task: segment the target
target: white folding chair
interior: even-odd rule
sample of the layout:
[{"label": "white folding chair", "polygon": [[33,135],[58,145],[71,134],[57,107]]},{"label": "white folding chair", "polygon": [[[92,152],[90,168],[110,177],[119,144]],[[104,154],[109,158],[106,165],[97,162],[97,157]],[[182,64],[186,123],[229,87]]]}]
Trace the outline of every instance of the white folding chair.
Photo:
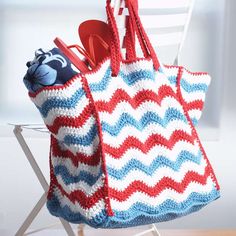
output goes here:
[{"label": "white folding chair", "polygon": [[[155,47],[170,46],[175,45],[178,47],[177,54],[173,60],[175,64],[178,64],[180,55],[186,36],[193,9],[194,1],[196,0],[139,0],[139,6],[141,17],[141,19],[145,29],[150,30],[149,36],[152,43]],[[44,190],[43,194],[33,209],[17,232],[16,236],[23,236],[46,202],[46,196],[49,186],[33,155],[22,134],[23,129],[29,129],[38,132],[43,132],[48,133],[44,125],[18,125],[14,125],[14,133],[25,155]],[[114,0],[113,4],[118,23],[118,27],[120,31],[121,40],[125,32],[125,22],[126,18],[125,15],[118,15],[120,7],[124,7],[124,2],[120,0]],[[152,232],[156,235],[161,236],[154,223],[152,224],[149,229],[135,235],[136,236],[140,236]],[[60,218],[60,220],[68,235],[73,236],[75,235],[71,226],[69,223]],[[83,225],[79,225],[78,235],[83,235]]]},{"label": "white folding chair", "polygon": [[[29,232],[26,233],[31,224],[45,204],[47,199],[47,194],[49,187],[49,186],[41,170],[38,165],[36,160],[29,147],[22,133],[23,130],[25,129],[43,133],[45,133],[45,137],[48,133],[48,131],[44,125],[40,124],[39,125],[35,124],[34,125],[28,124],[15,124],[14,127],[13,131],[15,136],[23,151],[34,172],[40,183],[44,191],[42,195],[21,226],[18,230],[15,235],[18,236],[26,235],[38,232],[42,230],[47,229],[54,226],[54,225],[49,226]],[[61,218],[59,218],[64,228],[68,235],[69,236],[75,236],[75,234],[70,224],[66,221]],[[78,235],[82,235],[79,233],[80,229],[78,229]]]},{"label": "white folding chair", "polygon": [[[195,0],[138,0],[140,16],[144,27],[148,32],[149,37],[151,42],[154,47],[160,48],[164,46],[170,46],[174,45],[178,47],[177,54],[174,59],[174,64],[178,65],[179,59],[180,54],[183,47],[189,26],[190,21]],[[125,14],[121,15],[118,15],[119,9],[124,7],[124,0],[113,0],[115,15],[118,23],[118,27],[120,31],[121,41],[124,36],[125,32],[125,26],[126,18]],[[136,40],[136,41],[138,45],[138,41]]]},{"label": "white folding chair", "polygon": [[[175,65],[178,65],[179,61],[180,54],[183,47],[189,26],[195,0],[138,0],[139,10],[139,14],[144,28],[148,31],[148,35],[153,46],[159,48],[165,46],[170,46],[175,45],[178,49],[173,61]],[[125,7],[124,0],[114,0],[113,2],[114,10],[119,30],[121,42],[124,40],[125,31],[126,13],[119,15],[119,9]],[[155,235],[160,236],[160,234],[155,225],[156,224],[152,224],[149,229],[142,232],[134,235],[135,236],[140,236],[151,232]],[[136,40],[138,48],[139,47],[138,40]]]}]

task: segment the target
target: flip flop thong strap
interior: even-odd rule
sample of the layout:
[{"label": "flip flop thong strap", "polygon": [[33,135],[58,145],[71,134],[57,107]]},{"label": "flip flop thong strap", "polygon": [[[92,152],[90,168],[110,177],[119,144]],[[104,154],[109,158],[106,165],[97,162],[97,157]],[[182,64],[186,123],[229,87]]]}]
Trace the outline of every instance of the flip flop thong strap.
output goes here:
[{"label": "flip flop thong strap", "polygon": [[99,40],[98,41],[104,49],[108,52],[109,52],[109,47],[108,43],[104,40],[103,39],[102,37],[96,34],[91,34],[90,36],[89,34],[88,44],[89,42],[89,47],[90,57],[95,63],[96,64],[97,64],[94,45],[94,40],[95,38]]},{"label": "flip flop thong strap", "polygon": [[83,48],[78,45],[75,44],[73,45],[68,46],[68,48],[76,48],[81,55],[82,55],[88,60],[89,64],[92,68],[96,67],[96,65],[95,61],[87,51]]}]

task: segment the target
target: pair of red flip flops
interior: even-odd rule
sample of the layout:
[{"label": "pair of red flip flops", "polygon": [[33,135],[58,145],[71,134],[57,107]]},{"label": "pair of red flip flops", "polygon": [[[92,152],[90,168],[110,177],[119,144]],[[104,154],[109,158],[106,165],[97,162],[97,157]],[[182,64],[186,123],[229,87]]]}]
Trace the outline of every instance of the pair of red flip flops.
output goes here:
[{"label": "pair of red flip flops", "polygon": [[[109,47],[111,39],[111,36],[109,32],[109,27],[105,22],[97,20],[88,20],[79,25],[78,32],[83,47],[77,45],[73,45],[67,46],[61,39],[57,37],[54,42],[57,46],[71,61],[77,68],[81,72],[86,72],[94,68],[108,56],[109,56]],[[85,60],[81,60],[75,52],[73,52],[72,47],[78,50],[80,54],[84,56]]]}]

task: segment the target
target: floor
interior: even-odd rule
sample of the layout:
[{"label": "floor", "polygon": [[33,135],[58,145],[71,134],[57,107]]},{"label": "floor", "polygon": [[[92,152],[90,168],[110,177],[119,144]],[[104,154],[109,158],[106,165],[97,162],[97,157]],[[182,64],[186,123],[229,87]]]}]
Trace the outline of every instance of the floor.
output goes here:
[{"label": "floor", "polygon": [[[161,230],[159,231],[161,235],[162,236],[236,236],[236,230]],[[96,230],[90,229],[85,231],[83,236],[121,236],[121,230]],[[54,235],[59,236],[66,236],[66,234],[64,230],[56,230],[52,229],[50,230],[46,230],[32,234],[29,235],[40,236],[50,236]],[[129,229],[127,230],[122,230],[122,236],[131,236],[142,231],[140,231]],[[155,234],[150,233],[145,235],[146,236],[150,236]]]},{"label": "floor", "polygon": [[217,231],[213,230],[162,230],[164,231],[160,231],[161,235],[162,236],[236,236],[236,230],[221,230]]}]

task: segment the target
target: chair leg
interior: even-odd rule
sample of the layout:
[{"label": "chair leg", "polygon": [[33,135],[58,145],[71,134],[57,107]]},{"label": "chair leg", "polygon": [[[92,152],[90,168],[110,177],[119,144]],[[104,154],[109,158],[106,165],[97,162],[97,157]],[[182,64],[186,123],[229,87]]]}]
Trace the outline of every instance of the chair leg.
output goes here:
[{"label": "chair leg", "polygon": [[78,225],[77,236],[84,236],[84,224],[80,224]]},{"label": "chair leg", "polygon": [[[19,125],[15,125],[15,127],[13,131],[17,139],[17,140],[21,147],[31,166],[40,183],[44,190],[44,193],[38,202],[24,222],[18,231],[17,230],[16,236],[22,236],[26,231],[29,227],[32,222],[38,214],[46,202],[47,198],[47,194],[49,186],[44,176],[35,159],[22,134],[22,127]],[[71,226],[68,222],[60,218],[59,218],[64,228],[68,235],[69,236],[75,236],[75,235]]]},{"label": "chair leg", "polygon": [[35,159],[31,151],[24,138],[22,134],[22,130],[21,126],[17,125],[16,125],[13,132],[14,132],[15,136],[16,136],[17,140],[21,147],[25,155],[33,170],[39,181],[45,192],[47,192],[49,187],[47,182],[44,176]]},{"label": "chair leg", "polygon": [[46,193],[44,193],[39,200],[33,209],[25,220],[22,225],[16,233],[15,236],[20,236],[24,235],[24,234],[29,227],[40,211],[46,202],[47,197]]},{"label": "chair leg", "polygon": [[135,236],[141,236],[147,234],[151,232],[155,235],[153,236],[161,236],[161,235],[157,229],[155,225],[156,224],[151,224],[150,227],[151,225],[150,229],[144,231],[134,235]]},{"label": "chair leg", "polygon": [[161,236],[161,235],[157,228],[155,224],[152,224],[153,234],[157,236]]},{"label": "chair leg", "polygon": [[64,228],[67,233],[68,236],[75,236],[75,234],[69,222],[68,222],[61,218],[59,218]]}]

